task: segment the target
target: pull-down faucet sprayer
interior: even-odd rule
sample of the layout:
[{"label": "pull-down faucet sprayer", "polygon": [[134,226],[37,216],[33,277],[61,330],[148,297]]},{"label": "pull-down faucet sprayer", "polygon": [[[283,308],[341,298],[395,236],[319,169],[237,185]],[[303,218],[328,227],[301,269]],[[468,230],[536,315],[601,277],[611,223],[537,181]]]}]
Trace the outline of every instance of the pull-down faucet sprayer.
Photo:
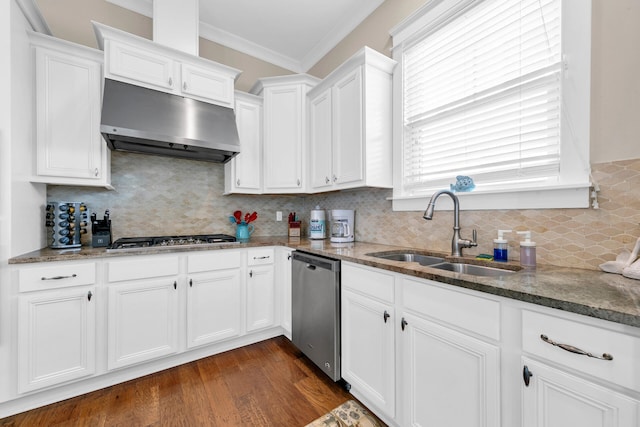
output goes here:
[{"label": "pull-down faucet sprayer", "polygon": [[447,194],[452,198],[454,205],[454,221],[453,234],[451,246],[452,250],[451,255],[455,257],[462,257],[462,248],[477,247],[477,233],[474,228],[472,235],[472,240],[464,239],[460,238],[459,213],[459,201],[457,197],[453,192],[446,190],[440,190],[433,194],[423,215],[423,219],[430,220],[433,218],[435,203],[438,197],[443,194]]}]

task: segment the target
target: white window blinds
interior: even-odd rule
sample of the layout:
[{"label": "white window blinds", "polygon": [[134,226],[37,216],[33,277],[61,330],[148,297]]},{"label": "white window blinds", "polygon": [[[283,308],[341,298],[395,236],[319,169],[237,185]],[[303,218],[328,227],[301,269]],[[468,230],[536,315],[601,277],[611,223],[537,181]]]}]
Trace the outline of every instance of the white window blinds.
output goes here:
[{"label": "white window blinds", "polygon": [[530,180],[552,180],[558,177],[560,164],[561,50],[561,0],[484,0],[448,19],[443,23],[428,29],[426,35],[403,51],[403,100],[404,134],[403,157],[403,186],[405,194],[415,194],[439,188],[447,188],[457,175],[470,175],[478,186],[501,185]]}]

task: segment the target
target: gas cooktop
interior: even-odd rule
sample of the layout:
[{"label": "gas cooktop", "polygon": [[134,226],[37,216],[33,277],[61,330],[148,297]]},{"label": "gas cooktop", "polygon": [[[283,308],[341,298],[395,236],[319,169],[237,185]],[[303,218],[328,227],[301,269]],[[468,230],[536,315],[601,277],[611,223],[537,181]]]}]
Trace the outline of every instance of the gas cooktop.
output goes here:
[{"label": "gas cooktop", "polygon": [[131,250],[168,248],[183,247],[191,247],[209,245],[217,245],[225,243],[237,243],[234,236],[222,234],[211,234],[207,235],[164,236],[150,237],[131,237],[118,239],[109,246],[106,250],[108,252]]}]

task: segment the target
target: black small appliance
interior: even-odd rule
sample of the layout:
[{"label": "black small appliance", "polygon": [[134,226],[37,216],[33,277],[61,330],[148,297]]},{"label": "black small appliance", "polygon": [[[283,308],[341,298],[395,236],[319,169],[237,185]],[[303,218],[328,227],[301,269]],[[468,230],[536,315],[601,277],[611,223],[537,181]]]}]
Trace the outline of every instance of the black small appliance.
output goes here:
[{"label": "black small appliance", "polygon": [[112,243],[111,222],[110,217],[109,210],[106,210],[104,216],[102,220],[98,220],[95,213],[91,213],[92,235],[92,247],[108,247]]}]

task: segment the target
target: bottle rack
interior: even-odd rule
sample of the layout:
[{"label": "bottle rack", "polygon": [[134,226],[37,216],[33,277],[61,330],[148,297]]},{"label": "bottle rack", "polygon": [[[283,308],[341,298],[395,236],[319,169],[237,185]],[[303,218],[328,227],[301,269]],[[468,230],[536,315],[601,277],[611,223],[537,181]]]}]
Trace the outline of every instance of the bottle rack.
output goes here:
[{"label": "bottle rack", "polygon": [[48,232],[49,247],[54,249],[67,248],[75,248],[81,246],[81,235],[87,233],[88,213],[85,203],[81,202],[48,202],[46,206],[46,225]]}]

